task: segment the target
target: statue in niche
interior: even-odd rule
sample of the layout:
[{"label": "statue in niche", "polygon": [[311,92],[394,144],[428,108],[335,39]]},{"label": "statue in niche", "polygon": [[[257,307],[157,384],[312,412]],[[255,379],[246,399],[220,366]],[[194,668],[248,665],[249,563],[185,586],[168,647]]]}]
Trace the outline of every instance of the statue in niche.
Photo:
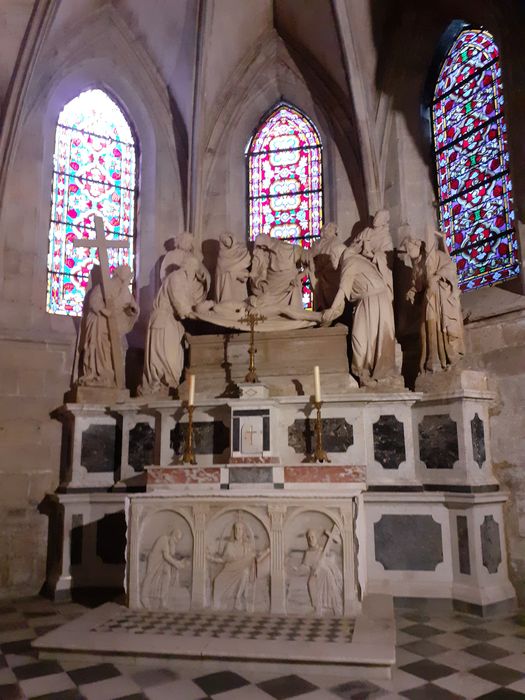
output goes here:
[{"label": "statue in niche", "polygon": [[269,555],[269,547],[258,554],[256,550],[254,536],[250,527],[239,517],[232,526],[230,536],[219,553],[214,554],[209,551],[207,557],[209,561],[223,565],[213,581],[212,596],[212,608],[219,610],[233,610],[251,612],[255,610],[256,596],[256,583],[259,576],[259,566]]},{"label": "statue in niche", "polygon": [[300,270],[300,265],[307,262],[306,254],[301,247],[262,234],[256,237],[250,278],[252,295],[250,299],[251,303],[259,308],[279,309],[288,308],[292,311],[302,312],[302,278],[305,273]]},{"label": "statue in niche", "polygon": [[180,588],[179,581],[179,572],[188,566],[189,562],[188,558],[177,557],[177,548],[183,536],[179,529],[175,529],[169,534],[165,534],[158,537],[148,555],[146,571],[141,590],[141,601],[145,609],[168,609],[169,600],[177,588]]},{"label": "statue in niche", "polygon": [[111,315],[115,319],[118,332],[121,339],[131,331],[138,317],[139,308],[129,289],[133,277],[133,273],[128,265],[123,265],[116,268],[109,282],[109,289],[105,292],[110,298],[109,303],[105,304],[101,286],[97,284],[91,291],[87,297],[82,321],[81,346],[81,371],[78,383],[82,386],[109,387],[114,387],[116,382],[112,356],[108,319]]},{"label": "statue in niche", "polygon": [[309,266],[311,271],[310,277],[312,282],[314,308],[316,311],[330,308],[333,302],[339,287],[339,271],[332,266],[330,258],[330,247],[335,244],[340,243],[337,227],[333,221],[323,226],[320,233],[320,238],[312,247],[308,252],[310,262]]},{"label": "statue in niche", "polygon": [[[339,616],[343,615],[343,579],[341,570],[332,549],[333,545],[341,543],[339,529],[334,525],[331,530],[326,530],[320,533],[314,529],[308,529],[305,535],[307,544],[307,548],[303,556],[301,564],[292,568],[291,573],[296,576],[307,577],[307,587],[311,605],[318,617],[328,614]],[[326,537],[324,543],[320,542],[322,537]]]},{"label": "statue in niche", "polygon": [[220,236],[215,281],[215,299],[216,303],[227,302],[244,302],[247,297],[247,281],[249,274],[248,269],[251,263],[250,253],[244,245],[234,240],[232,234],[224,234]]},{"label": "statue in niche", "polygon": [[401,244],[401,255],[412,269],[412,282],[405,298],[413,304],[419,294],[423,298],[419,328],[420,338],[419,373],[424,373],[445,370],[457,363],[464,353],[464,331],[456,267],[448,252],[441,231],[430,234],[426,242],[408,237]]},{"label": "statue in niche", "polygon": [[145,349],[145,358],[142,385],[139,389],[139,395],[168,394],[170,389],[176,388],[179,384],[184,364],[183,344],[185,333],[181,320],[190,316],[195,305],[202,302],[206,295],[205,280],[199,277],[201,264],[194,255],[179,250],[172,251],[171,264],[173,270],[165,276],[155,299],[148,326]]},{"label": "statue in niche", "polygon": [[335,270],[340,266],[340,285],[332,306],[322,313],[322,324],[329,324],[343,313],[346,299],[353,304],[353,318],[351,342],[352,346],[352,372],[358,379],[361,386],[370,386],[381,382],[390,380],[397,375],[394,317],[391,288],[376,263],[362,253],[363,242],[358,240],[349,247],[339,242],[332,243],[329,248],[331,263]]}]

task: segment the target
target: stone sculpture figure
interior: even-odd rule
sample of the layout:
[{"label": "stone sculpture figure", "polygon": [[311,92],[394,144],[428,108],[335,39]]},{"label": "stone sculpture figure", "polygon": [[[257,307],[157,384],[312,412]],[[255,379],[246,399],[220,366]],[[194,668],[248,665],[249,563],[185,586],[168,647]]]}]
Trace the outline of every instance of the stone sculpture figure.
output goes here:
[{"label": "stone sculpture figure", "polygon": [[407,300],[414,303],[417,294],[422,294],[422,308],[419,328],[420,334],[419,373],[434,372],[448,369],[458,361],[464,353],[464,333],[458,282],[455,264],[448,253],[443,236],[439,231],[429,235],[427,242],[406,237],[402,243],[401,250],[406,251],[405,260],[412,268],[412,283],[407,295]]},{"label": "stone sculpture figure", "polygon": [[142,385],[139,389],[140,395],[161,393],[168,394],[170,389],[176,388],[179,384],[184,364],[183,344],[185,331],[181,320],[191,315],[193,307],[202,301],[206,294],[203,281],[199,277],[200,263],[195,256],[179,251],[178,256],[172,255],[173,270],[165,277],[157,294],[149,321],[145,349],[145,358]]},{"label": "stone sculpture figure", "polygon": [[308,590],[311,603],[316,615],[321,616],[325,614],[343,615],[343,580],[342,573],[331,549],[334,542],[338,541],[339,533],[338,529],[335,525],[331,530],[323,533],[327,538],[324,545],[320,542],[319,533],[313,529],[308,529],[306,533],[307,549],[304,553],[302,563],[294,569],[294,573],[308,577]]},{"label": "stone sculpture figure", "polygon": [[252,295],[257,298],[255,305],[259,308],[267,306],[273,309],[285,308],[289,307],[293,310],[302,311],[301,278],[305,275],[299,270],[299,265],[307,259],[302,248],[261,234],[255,241],[251,275],[250,275]]},{"label": "stone sculpture figure", "polygon": [[387,380],[398,374],[395,364],[395,329],[391,290],[376,264],[359,252],[360,245],[347,247],[340,243],[334,243],[330,248],[330,258],[334,268],[340,267],[340,285],[332,306],[322,314],[322,324],[329,324],[343,313],[346,299],[353,303],[353,318],[351,342],[352,346],[352,373],[358,378],[360,385],[372,385],[380,381]]},{"label": "stone sculpture figure", "polygon": [[146,571],[141,590],[141,602],[146,609],[164,609],[168,607],[168,601],[171,590],[179,586],[179,571],[186,567],[188,563],[187,558],[176,558],[177,547],[182,538],[181,530],[175,529],[169,534],[165,534],[158,537],[148,555]]},{"label": "stone sculpture figure", "polygon": [[257,566],[269,553],[269,549],[257,555],[253,534],[248,526],[241,520],[236,520],[232,527],[231,534],[220,554],[215,554],[208,552],[208,560],[222,565],[221,569],[213,580],[212,607],[218,610],[235,610],[253,612],[255,604],[255,584],[257,577]]},{"label": "stone sculpture figure", "polygon": [[162,281],[166,275],[180,267],[182,258],[194,254],[194,237],[192,233],[186,231],[168,240],[165,245],[171,247],[162,260],[160,270],[160,277]]},{"label": "stone sculpture figure", "polygon": [[339,287],[339,271],[332,266],[330,258],[330,248],[335,244],[340,243],[337,227],[333,221],[323,226],[320,233],[320,238],[312,247],[308,252],[311,282],[312,280],[314,309],[317,310],[325,310],[330,308],[333,302]]},{"label": "stone sculpture figure", "polygon": [[121,339],[131,331],[137,319],[139,312],[139,308],[129,289],[133,274],[128,265],[123,265],[116,268],[105,293],[110,297],[110,303],[105,304],[101,285],[97,284],[91,291],[86,301],[82,322],[81,359],[81,371],[78,384],[83,386],[106,387],[114,387],[116,383],[112,358],[108,319],[112,313]]},{"label": "stone sculpture figure", "polygon": [[227,302],[244,302],[247,297],[247,281],[249,274],[248,269],[251,263],[250,253],[244,245],[234,240],[233,236],[229,234],[222,234],[219,240],[219,248],[215,278],[215,299],[216,303]]},{"label": "stone sculpture figure", "polygon": [[390,215],[387,209],[380,209],[375,215],[373,219],[373,225],[367,228],[358,235],[355,242],[356,248],[362,255],[374,263],[384,280],[390,290],[393,300],[393,281],[392,272],[388,266],[387,253],[393,250],[393,244],[389,227]]}]

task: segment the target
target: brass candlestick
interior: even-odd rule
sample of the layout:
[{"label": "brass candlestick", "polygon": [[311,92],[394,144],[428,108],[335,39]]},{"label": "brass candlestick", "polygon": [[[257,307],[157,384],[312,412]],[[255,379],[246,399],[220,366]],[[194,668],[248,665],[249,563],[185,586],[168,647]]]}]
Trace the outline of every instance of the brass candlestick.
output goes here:
[{"label": "brass candlestick", "polygon": [[197,463],[194,451],[193,426],[193,419],[194,405],[187,404],[188,417],[187,430],[185,440],[184,452],[182,458],[182,462],[194,465]]},{"label": "brass candlestick", "polygon": [[250,356],[249,370],[244,380],[249,383],[258,383],[259,381],[256,373],[255,364],[255,354],[257,351],[255,347],[254,329],[257,324],[266,320],[266,317],[255,312],[251,312],[247,310],[245,315],[240,321],[249,325],[250,329],[250,346],[248,351]]},{"label": "brass candlestick", "polygon": [[314,401],[314,405],[316,409],[315,428],[315,448],[313,456],[315,462],[323,462],[332,463],[323,447],[322,428],[321,410],[322,401]]}]

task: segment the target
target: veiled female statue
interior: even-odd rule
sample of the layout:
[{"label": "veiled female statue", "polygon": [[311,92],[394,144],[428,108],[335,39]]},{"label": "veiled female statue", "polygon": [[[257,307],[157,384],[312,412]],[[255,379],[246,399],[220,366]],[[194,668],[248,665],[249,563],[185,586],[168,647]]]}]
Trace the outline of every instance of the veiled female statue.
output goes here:
[{"label": "veiled female statue", "polygon": [[412,283],[406,298],[413,304],[418,294],[422,296],[422,307],[419,327],[420,337],[419,369],[420,373],[444,370],[457,362],[464,353],[464,334],[460,298],[456,268],[446,248],[442,234],[438,232],[429,236],[427,242],[406,237],[400,247],[406,253],[405,260],[412,268]]}]

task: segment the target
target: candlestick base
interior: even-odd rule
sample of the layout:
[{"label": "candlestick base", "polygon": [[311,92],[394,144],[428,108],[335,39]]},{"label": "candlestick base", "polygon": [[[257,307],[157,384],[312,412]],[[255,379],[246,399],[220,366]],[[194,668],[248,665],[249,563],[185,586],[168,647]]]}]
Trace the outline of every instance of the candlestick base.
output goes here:
[{"label": "candlestick base", "polygon": [[322,427],[321,410],[322,402],[313,401],[316,409],[315,428],[315,449],[313,455],[313,461],[323,463],[323,462],[332,463],[323,447],[322,432]]}]

